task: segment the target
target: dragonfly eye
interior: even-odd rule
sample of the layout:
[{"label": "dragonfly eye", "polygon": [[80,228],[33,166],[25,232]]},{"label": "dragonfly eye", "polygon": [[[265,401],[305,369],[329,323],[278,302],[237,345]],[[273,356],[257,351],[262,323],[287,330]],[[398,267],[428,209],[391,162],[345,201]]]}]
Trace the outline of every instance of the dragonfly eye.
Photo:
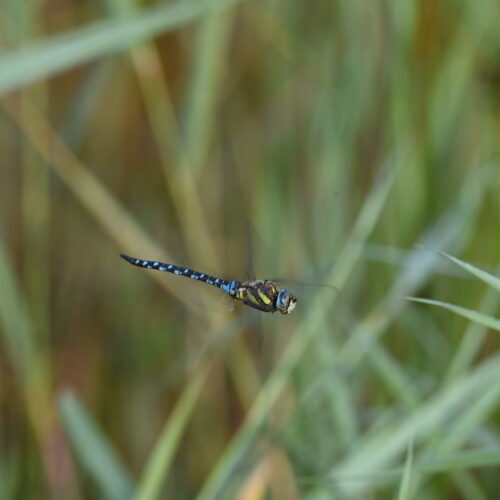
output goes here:
[{"label": "dragonfly eye", "polygon": [[283,314],[287,314],[293,311],[297,303],[297,299],[293,296],[286,290],[280,290],[276,302],[276,308]]}]

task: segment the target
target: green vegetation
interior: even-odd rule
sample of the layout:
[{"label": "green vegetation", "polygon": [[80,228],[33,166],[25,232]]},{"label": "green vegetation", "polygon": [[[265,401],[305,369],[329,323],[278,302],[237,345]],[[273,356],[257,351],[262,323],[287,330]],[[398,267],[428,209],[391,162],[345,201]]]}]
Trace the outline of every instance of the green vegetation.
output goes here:
[{"label": "green vegetation", "polygon": [[[200,499],[490,499],[500,488],[500,361],[499,346],[500,264],[500,5],[493,0],[367,2],[275,0],[209,0],[61,2],[8,2],[0,4],[1,181],[0,186],[0,396],[1,407],[0,498]],[[119,259],[119,252],[193,267],[233,279],[246,279],[251,259],[258,277],[287,279],[339,288],[304,286],[292,316],[264,315],[239,306],[231,313],[218,313],[208,286],[162,273],[136,269]]]}]

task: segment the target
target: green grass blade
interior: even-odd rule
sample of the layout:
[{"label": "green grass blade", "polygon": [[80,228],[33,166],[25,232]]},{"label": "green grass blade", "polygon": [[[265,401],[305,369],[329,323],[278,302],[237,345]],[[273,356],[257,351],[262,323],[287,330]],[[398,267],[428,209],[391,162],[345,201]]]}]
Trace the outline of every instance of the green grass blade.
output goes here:
[{"label": "green grass blade", "polygon": [[166,33],[215,10],[223,9],[243,0],[210,0],[206,1],[190,0],[165,3],[140,11],[123,19],[96,22],[92,25],[41,41],[31,46],[8,52],[0,58],[0,95],[7,92],[41,79],[53,75],[103,56],[121,51],[135,44],[162,33]]},{"label": "green grass blade", "polygon": [[[488,423],[488,420],[495,411],[500,400],[500,384],[495,384],[489,387],[485,387],[479,395],[475,399],[474,404],[470,405],[463,411],[458,419],[452,425],[448,426],[446,435],[442,435],[439,431],[435,433],[435,439],[431,451],[431,457],[440,456],[447,456],[458,451],[463,447],[467,445],[469,438],[475,431]],[[498,444],[498,440],[491,440],[491,445]]]},{"label": "green grass blade", "polygon": [[448,303],[434,300],[414,297],[404,297],[408,300],[433,305],[444,308],[468,319],[493,329],[500,331],[500,320],[473,310],[468,309]]},{"label": "green grass blade", "polygon": [[[470,469],[489,468],[499,467],[500,461],[500,450],[487,447],[482,449],[450,454],[446,456],[415,461],[412,456],[411,469],[413,475],[418,474],[426,475],[454,473]],[[330,482],[334,485],[344,482],[356,481],[357,478],[364,482],[369,482],[373,484],[390,481],[391,479],[405,475],[409,467],[409,450],[404,468],[399,468],[381,469],[374,473],[346,474],[342,472],[336,473],[328,477],[306,478],[306,482],[317,482],[326,481]],[[401,495],[401,486],[398,494]],[[405,498],[413,498],[407,496]]]},{"label": "green grass blade", "polygon": [[[420,459],[416,462],[412,456],[411,469],[413,473],[424,474],[431,474],[453,472],[473,468],[482,468],[495,467],[500,464],[500,450],[489,447],[485,447],[477,450],[459,452],[435,458]],[[387,478],[393,475],[398,476],[404,475],[408,469],[409,455],[410,450],[408,450],[407,457],[404,468],[394,468],[381,470],[372,476],[374,479]],[[352,477],[339,473],[332,476],[337,480],[348,481]],[[364,475],[360,473],[360,478]]]},{"label": "green grass blade", "polygon": [[78,460],[96,483],[106,499],[115,500],[123,500],[131,497],[133,490],[133,483],[117,455],[104,435],[97,427],[91,417],[75,395],[70,392],[64,392],[59,399],[60,414],[70,442],[77,456]]},{"label": "green grass blade", "polygon": [[[455,378],[466,371],[482,348],[485,339],[487,334],[487,328],[483,325],[471,321],[460,341],[460,344],[453,357],[449,365],[447,376],[447,380],[451,380]],[[500,301],[500,295],[492,288],[488,288],[478,305],[477,310],[485,314],[493,314],[498,308]]]},{"label": "green grass blade", "polygon": [[21,381],[25,382],[28,375],[35,364],[35,335],[26,304],[19,288],[7,250],[3,236],[3,231],[0,232],[0,323],[5,343],[13,365]]},{"label": "green grass blade", "polygon": [[213,127],[216,106],[220,91],[223,87],[220,81],[227,63],[230,46],[228,41],[233,23],[232,17],[216,14],[207,16],[201,24],[197,39],[197,47],[195,51],[196,56],[191,70],[192,74],[190,80],[192,84],[187,94],[186,107],[184,114],[184,131],[186,139],[186,149],[188,158],[195,172],[199,173],[206,158],[207,149],[210,143],[211,136],[214,132]]},{"label": "green grass blade", "polygon": [[488,448],[484,449],[457,453],[449,456],[432,459],[416,466],[416,469],[421,472],[433,473],[444,472],[463,469],[487,467],[498,467],[500,464],[500,449],[495,449]]},{"label": "green grass blade", "polygon": [[[459,266],[466,271],[492,287],[500,292],[500,279],[493,275],[487,272],[480,269],[475,266],[450,255],[442,251],[438,251],[431,249],[427,249],[432,251],[441,255]],[[427,248],[426,246],[420,245],[423,248]]]},{"label": "green grass blade", "polygon": [[398,495],[398,500],[408,500],[413,497],[411,489],[412,487],[413,460],[413,441],[411,441],[408,448],[405,466],[402,478]]},{"label": "green grass blade", "polygon": [[167,477],[174,454],[177,448],[188,420],[192,412],[206,377],[206,369],[197,376],[183,392],[181,397],[177,405],[160,436],[151,456],[147,464],[142,478],[137,489],[135,500],[152,500],[159,497],[162,485]]},{"label": "green grass blade", "polygon": [[38,341],[36,328],[33,324],[26,301],[14,272],[14,268],[4,241],[2,227],[0,226],[0,331],[4,348],[22,391],[22,396],[25,400],[31,424],[39,441],[39,445],[43,448],[43,442],[54,429],[52,422],[53,409],[51,387],[51,366],[49,360]]}]

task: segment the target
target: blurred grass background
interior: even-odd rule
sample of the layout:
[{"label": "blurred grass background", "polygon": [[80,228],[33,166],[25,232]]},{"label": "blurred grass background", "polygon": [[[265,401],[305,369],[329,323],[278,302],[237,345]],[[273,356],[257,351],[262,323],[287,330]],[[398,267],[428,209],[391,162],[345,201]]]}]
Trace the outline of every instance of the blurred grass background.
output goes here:
[{"label": "blurred grass background", "polygon": [[[0,399],[1,405],[0,498],[199,498],[276,499],[377,498],[493,499],[500,485],[500,367],[497,332],[445,310],[408,302],[402,296],[413,295],[444,301],[498,317],[499,292],[416,243],[444,250],[498,276],[500,228],[500,5],[496,0],[427,1],[174,0],[167,2],[129,0],[6,2],[0,4],[1,179],[0,184]],[[241,308],[228,315],[193,306],[188,288],[172,276],[134,269],[119,259],[119,252],[207,269],[229,278],[244,279],[249,259],[248,226],[256,275],[333,285],[342,290],[337,296],[320,287],[289,316],[253,315]],[[256,329],[264,338],[260,349],[254,339]]]}]

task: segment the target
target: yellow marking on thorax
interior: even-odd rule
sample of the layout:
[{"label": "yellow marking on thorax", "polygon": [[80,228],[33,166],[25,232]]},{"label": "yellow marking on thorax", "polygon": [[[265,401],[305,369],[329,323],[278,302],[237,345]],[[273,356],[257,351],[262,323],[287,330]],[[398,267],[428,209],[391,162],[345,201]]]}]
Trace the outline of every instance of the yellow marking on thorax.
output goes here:
[{"label": "yellow marking on thorax", "polygon": [[243,300],[245,297],[246,289],[241,288],[243,289],[237,289],[235,297],[240,300]]},{"label": "yellow marking on thorax", "polygon": [[268,305],[271,303],[271,299],[264,293],[259,289],[258,288],[258,293],[262,301],[267,305]]},{"label": "yellow marking on thorax", "polygon": [[255,296],[251,293],[250,293],[245,297],[248,299],[252,302],[257,305],[260,305],[259,302]]}]

